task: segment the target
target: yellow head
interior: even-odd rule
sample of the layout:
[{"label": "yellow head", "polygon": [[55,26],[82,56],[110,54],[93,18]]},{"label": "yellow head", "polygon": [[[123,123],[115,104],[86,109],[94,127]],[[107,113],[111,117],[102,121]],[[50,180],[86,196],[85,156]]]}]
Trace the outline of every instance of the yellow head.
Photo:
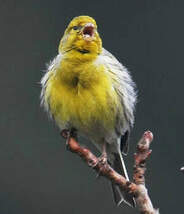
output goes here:
[{"label": "yellow head", "polygon": [[94,19],[88,16],[78,16],[80,17],[75,17],[69,24],[60,42],[59,48],[59,52],[60,52],[67,55],[67,57],[72,58],[77,57],[75,58],[86,59],[90,59],[94,58],[99,54],[101,53],[102,47],[102,42],[100,37],[97,31],[97,27],[96,23]]}]

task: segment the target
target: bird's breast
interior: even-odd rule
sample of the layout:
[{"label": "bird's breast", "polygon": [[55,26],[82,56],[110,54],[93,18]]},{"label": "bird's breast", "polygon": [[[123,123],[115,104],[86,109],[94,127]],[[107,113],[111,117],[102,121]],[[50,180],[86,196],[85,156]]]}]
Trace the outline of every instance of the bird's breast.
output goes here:
[{"label": "bird's breast", "polygon": [[48,90],[46,90],[49,95],[49,104],[51,113],[60,127],[60,124],[70,124],[76,128],[82,131],[90,130],[93,131],[100,129],[104,129],[104,131],[109,129],[113,129],[115,125],[116,116],[119,106],[119,102],[118,97],[113,87],[111,78],[110,78],[105,70],[104,66],[94,67],[95,66],[88,67],[88,68],[84,66],[83,70],[79,71],[74,69],[59,73],[55,75],[48,81],[47,86]]}]

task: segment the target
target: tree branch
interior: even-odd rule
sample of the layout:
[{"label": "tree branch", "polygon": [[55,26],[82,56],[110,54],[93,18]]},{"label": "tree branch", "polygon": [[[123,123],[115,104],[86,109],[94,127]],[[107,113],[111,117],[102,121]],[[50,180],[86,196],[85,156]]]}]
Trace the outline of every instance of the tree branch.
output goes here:
[{"label": "tree branch", "polygon": [[151,201],[149,197],[148,192],[145,186],[145,179],[144,175],[146,170],[146,159],[151,155],[151,150],[149,149],[151,141],[153,140],[153,134],[149,131],[145,132],[140,140],[137,145],[136,153],[134,155],[134,159],[135,163],[134,165],[133,182],[127,181],[126,178],[119,174],[107,163],[102,163],[90,150],[79,145],[76,135],[74,132],[68,133],[65,130],[61,133],[64,138],[67,138],[67,147],[71,152],[75,153],[81,157],[84,161],[98,173],[103,176],[112,181],[121,187],[130,194],[134,195],[137,205],[137,207],[141,214],[159,214],[158,210],[154,209]]}]

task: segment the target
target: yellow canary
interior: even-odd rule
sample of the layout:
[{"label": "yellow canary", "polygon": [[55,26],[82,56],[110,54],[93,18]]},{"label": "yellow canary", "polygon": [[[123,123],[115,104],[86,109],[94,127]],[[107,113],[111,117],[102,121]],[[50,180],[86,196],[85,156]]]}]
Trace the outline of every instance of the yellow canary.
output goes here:
[{"label": "yellow canary", "polygon": [[[102,47],[102,41],[98,33],[96,23],[94,19],[88,16],[80,16],[74,18],[68,25],[60,42],[59,47],[58,54],[50,64],[46,72],[41,81],[42,88],[41,97],[41,103],[49,114],[55,121],[61,130],[66,129],[71,131],[75,129],[80,134],[91,140],[102,153],[101,160],[108,161],[117,172],[123,175],[128,179],[128,176],[123,159],[122,153],[126,154],[128,150],[128,139],[131,128],[134,122],[134,111],[136,100],[135,84],[126,68],[110,53]],[[134,207],[135,205],[134,198],[125,192],[115,184],[111,183],[115,201],[118,206],[123,201]]]}]

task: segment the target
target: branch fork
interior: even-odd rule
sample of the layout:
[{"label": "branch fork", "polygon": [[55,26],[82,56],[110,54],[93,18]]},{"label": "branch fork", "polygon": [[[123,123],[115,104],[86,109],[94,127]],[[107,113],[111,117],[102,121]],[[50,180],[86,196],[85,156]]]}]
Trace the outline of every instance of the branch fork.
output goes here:
[{"label": "branch fork", "polygon": [[67,147],[71,152],[75,153],[81,157],[85,161],[89,167],[93,168],[98,174],[105,177],[120,186],[126,191],[134,196],[138,209],[141,214],[159,214],[158,210],[153,208],[153,206],[147,190],[145,186],[145,181],[146,161],[152,152],[149,148],[151,143],[153,139],[153,135],[150,131],[146,131],[143,135],[139,141],[137,145],[136,152],[134,155],[134,165],[133,182],[127,181],[125,177],[119,174],[106,162],[99,161],[99,158],[94,155],[90,150],[81,146],[80,145],[77,140],[76,130],[72,130],[71,132],[64,130],[60,133],[66,140]]}]

